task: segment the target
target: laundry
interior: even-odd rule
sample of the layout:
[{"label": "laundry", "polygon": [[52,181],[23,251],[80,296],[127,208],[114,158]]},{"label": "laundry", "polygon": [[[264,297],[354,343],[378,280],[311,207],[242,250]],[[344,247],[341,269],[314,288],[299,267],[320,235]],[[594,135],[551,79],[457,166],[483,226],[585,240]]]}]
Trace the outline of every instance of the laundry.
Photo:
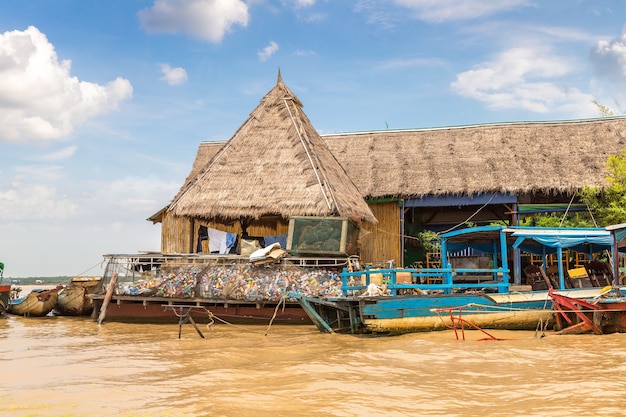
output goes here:
[{"label": "laundry", "polygon": [[230,233],[215,229],[211,228],[207,228],[209,242],[208,244],[209,252],[214,253],[224,254],[228,254],[230,250],[234,245],[236,241],[236,235]]}]

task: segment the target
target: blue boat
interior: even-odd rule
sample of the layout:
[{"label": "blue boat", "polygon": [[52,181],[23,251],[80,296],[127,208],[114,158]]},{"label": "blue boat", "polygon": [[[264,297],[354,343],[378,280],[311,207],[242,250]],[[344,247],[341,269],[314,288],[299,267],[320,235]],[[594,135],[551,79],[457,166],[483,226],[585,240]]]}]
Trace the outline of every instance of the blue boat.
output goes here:
[{"label": "blue boat", "polygon": [[[440,255],[442,268],[370,269],[352,271],[345,267],[342,273],[342,296],[329,298],[304,296],[292,294],[321,332],[396,334],[457,328],[461,326],[484,329],[531,330],[553,326],[555,322],[550,289],[558,294],[575,299],[590,299],[598,296],[606,286],[619,286],[618,251],[626,233],[626,225],[617,225],[604,228],[555,228],[488,226],[467,228],[442,234]],[[605,252],[610,254],[611,267],[600,277],[593,268],[580,275],[570,274],[569,263],[572,253],[593,260],[594,255]],[[556,264],[548,274],[546,266],[549,258],[556,260]]]}]

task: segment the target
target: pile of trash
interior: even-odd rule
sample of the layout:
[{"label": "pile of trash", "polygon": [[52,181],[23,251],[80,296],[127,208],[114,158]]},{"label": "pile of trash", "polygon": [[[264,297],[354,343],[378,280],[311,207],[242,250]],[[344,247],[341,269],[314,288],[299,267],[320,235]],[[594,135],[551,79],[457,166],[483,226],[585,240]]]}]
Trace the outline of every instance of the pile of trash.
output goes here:
[{"label": "pile of trash", "polygon": [[315,297],[337,297],[341,295],[341,278],[336,271],[321,269],[290,267],[275,265],[234,264],[236,265],[187,265],[168,270],[164,267],[153,276],[132,282],[119,282],[116,291],[118,295],[134,295],[176,298],[186,298],[223,299],[245,301],[272,301],[277,302],[289,294],[298,294]]}]

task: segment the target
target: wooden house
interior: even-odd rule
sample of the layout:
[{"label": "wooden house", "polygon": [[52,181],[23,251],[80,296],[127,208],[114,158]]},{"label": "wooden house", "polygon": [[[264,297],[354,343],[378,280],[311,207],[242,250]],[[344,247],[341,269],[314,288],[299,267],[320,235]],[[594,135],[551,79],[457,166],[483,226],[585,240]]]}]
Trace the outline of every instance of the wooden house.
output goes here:
[{"label": "wooden house", "polygon": [[372,231],[375,246],[372,259],[401,259],[406,266],[422,256],[416,248],[414,236],[421,230],[447,231],[470,222],[477,225],[497,223],[517,225],[521,215],[542,212],[561,213],[587,209],[576,198],[576,192],[586,185],[600,187],[607,185],[607,161],[609,156],[618,154],[626,148],[626,117],[611,117],[586,120],[506,123],[483,125],[353,133],[329,135],[323,138],[371,207],[380,224]]},{"label": "wooden house", "polygon": [[536,212],[561,212],[581,209],[575,193],[584,186],[606,186],[606,160],[626,148],[626,118],[617,117],[569,121],[502,123],[483,125],[350,133],[319,136],[302,110],[302,104],[284,84],[279,74],[278,82],[229,141],[201,143],[191,172],[180,191],[168,206],[148,219],[162,224],[162,252],[167,253],[193,252],[199,224],[239,233],[246,226],[250,234],[267,235],[286,233],[288,216],[297,215],[346,215],[358,221],[369,234],[360,253],[364,263],[393,260],[398,265],[407,265],[424,256],[415,245],[417,233],[423,230],[446,231],[472,223],[477,225],[498,222],[515,225],[522,214]]},{"label": "wooden house", "polygon": [[169,205],[149,219],[162,224],[162,253],[195,253],[199,228],[203,226],[227,232],[252,236],[274,236],[286,234],[291,216],[345,217],[359,225],[376,224],[377,220],[355,186],[302,111],[302,105],[296,96],[285,86],[279,72],[277,84],[267,94],[229,141],[216,146],[208,144],[201,146],[192,170],[181,189]]}]

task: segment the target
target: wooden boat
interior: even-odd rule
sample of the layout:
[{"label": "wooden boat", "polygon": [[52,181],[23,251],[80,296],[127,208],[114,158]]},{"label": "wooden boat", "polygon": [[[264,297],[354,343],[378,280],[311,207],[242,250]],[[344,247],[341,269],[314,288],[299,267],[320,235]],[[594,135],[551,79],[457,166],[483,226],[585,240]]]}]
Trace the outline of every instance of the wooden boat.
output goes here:
[{"label": "wooden boat", "polygon": [[58,294],[58,298],[55,311],[58,315],[77,316],[87,316],[91,314],[93,310],[93,302],[90,296],[99,285],[101,277],[97,276],[93,277],[74,277],[69,284],[60,290]]},{"label": "wooden boat", "polygon": [[[311,297],[293,294],[321,332],[337,332],[383,334],[396,334],[445,329],[463,325],[485,329],[538,329],[556,321],[550,291],[574,299],[586,300],[598,296],[603,288],[590,286],[585,287],[573,286],[567,279],[562,250],[566,248],[590,254],[606,250],[616,253],[626,225],[620,227],[557,229],[526,227],[487,226],[468,228],[442,234],[441,251],[442,268],[399,269],[395,268],[359,271],[342,270],[342,295],[338,297]],[[553,277],[543,274],[544,286],[541,290],[534,289],[534,282],[522,282],[520,256],[522,251],[545,257],[551,253],[557,254],[560,266]],[[476,266],[469,266],[466,258],[452,266],[457,260],[451,255],[459,252],[468,253],[469,249],[488,256],[488,261]],[[509,257],[512,251],[513,268],[509,270]],[[617,287],[617,279],[612,279]]]},{"label": "wooden boat", "polygon": [[58,297],[58,289],[33,289],[27,296],[11,300],[10,299],[8,312],[12,314],[17,315],[36,317],[46,316],[55,308]]},{"label": "wooden boat", "polygon": [[0,314],[4,313],[7,309],[9,305],[9,303],[11,287],[10,285],[5,285],[0,283]]},{"label": "wooden boat", "polygon": [[598,296],[585,300],[575,299],[550,291],[550,295],[553,300],[553,304],[556,311],[558,334],[574,334],[592,332],[596,334],[626,333],[626,298],[617,287],[606,286]]}]

